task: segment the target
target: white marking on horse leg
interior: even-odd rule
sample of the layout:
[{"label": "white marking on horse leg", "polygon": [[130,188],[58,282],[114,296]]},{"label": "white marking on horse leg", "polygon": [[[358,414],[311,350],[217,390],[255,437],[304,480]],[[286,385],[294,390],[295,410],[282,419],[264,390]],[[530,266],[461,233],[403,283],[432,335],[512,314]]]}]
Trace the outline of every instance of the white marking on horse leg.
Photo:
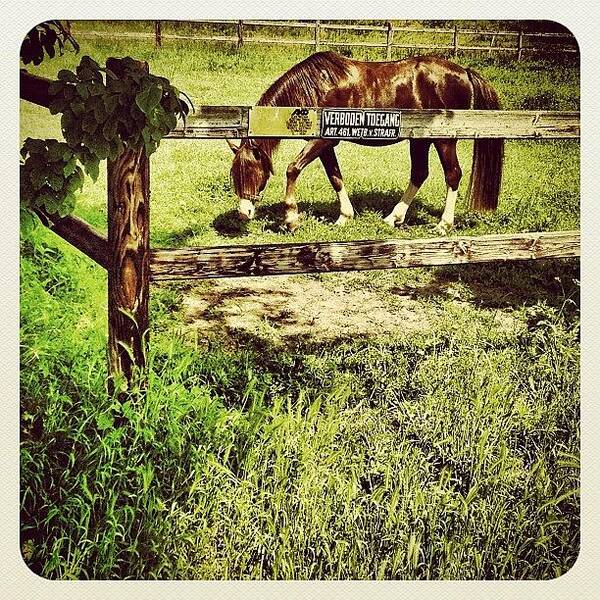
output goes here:
[{"label": "white marking on horse leg", "polygon": [[286,195],[284,199],[284,203],[286,207],[285,212],[285,219],[284,223],[287,228],[292,231],[297,228],[299,220],[298,208],[295,197],[294,190],[293,186],[288,185],[288,189]]},{"label": "white marking on horse leg", "polygon": [[390,227],[395,227],[396,224],[402,224],[405,219],[406,213],[418,191],[420,187],[410,182],[400,201],[396,205],[388,216],[383,219]]},{"label": "white marking on horse leg", "polygon": [[354,217],[354,210],[347,193],[345,188],[342,184],[342,187],[338,193],[337,191],[337,195],[340,205],[340,215],[335,224],[338,225],[344,225],[346,222]]},{"label": "white marking on horse leg", "polygon": [[440,221],[435,228],[436,232],[442,235],[446,235],[452,228],[454,224],[455,207],[457,198],[457,190],[452,190],[448,185],[447,191],[445,207]]}]

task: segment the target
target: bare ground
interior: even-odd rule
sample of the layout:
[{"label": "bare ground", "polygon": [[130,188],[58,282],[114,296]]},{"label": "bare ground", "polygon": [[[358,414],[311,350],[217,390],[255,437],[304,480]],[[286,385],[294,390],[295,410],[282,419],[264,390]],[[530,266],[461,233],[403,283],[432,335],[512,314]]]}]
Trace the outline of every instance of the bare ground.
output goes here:
[{"label": "bare ground", "polygon": [[287,277],[271,277],[267,278],[242,278],[234,280],[218,280],[200,291],[193,291],[184,298],[184,313],[186,322],[190,328],[213,332],[227,330],[230,334],[240,329],[246,332],[268,334],[283,342],[298,337],[322,340],[342,337],[391,334],[416,330],[428,329],[430,324],[422,304],[407,294],[387,294],[381,290],[374,291],[365,286],[348,288],[342,282],[326,285],[319,279]]}]

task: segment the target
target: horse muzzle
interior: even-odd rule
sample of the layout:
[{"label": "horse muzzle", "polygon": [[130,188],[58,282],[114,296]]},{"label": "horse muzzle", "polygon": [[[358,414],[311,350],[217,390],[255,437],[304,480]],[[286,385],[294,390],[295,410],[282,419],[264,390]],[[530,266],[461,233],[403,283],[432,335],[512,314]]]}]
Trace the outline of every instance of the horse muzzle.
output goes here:
[{"label": "horse muzzle", "polygon": [[242,198],[239,203],[238,210],[239,216],[242,221],[248,221],[254,218],[255,211],[255,207],[252,201],[248,199]]}]

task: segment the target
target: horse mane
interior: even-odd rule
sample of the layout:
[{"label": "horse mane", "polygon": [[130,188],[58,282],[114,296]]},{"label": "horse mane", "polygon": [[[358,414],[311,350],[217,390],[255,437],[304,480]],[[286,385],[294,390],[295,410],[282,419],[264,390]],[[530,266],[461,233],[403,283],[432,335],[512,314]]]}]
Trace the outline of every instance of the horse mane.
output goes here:
[{"label": "horse mane", "polygon": [[[257,104],[263,106],[267,105],[274,106],[319,106],[324,96],[329,90],[331,85],[335,85],[341,80],[350,76],[349,61],[345,58],[331,51],[326,51],[313,54],[295,65],[276,80],[262,95]],[[329,86],[324,82],[323,73],[327,76]]]},{"label": "horse mane", "polygon": [[[283,74],[265,91],[257,102],[258,106],[320,106],[325,96],[331,88],[350,76],[350,61],[344,57],[331,51],[325,51],[313,54],[295,65]],[[280,142],[280,138],[264,138],[254,140],[270,157]]]}]

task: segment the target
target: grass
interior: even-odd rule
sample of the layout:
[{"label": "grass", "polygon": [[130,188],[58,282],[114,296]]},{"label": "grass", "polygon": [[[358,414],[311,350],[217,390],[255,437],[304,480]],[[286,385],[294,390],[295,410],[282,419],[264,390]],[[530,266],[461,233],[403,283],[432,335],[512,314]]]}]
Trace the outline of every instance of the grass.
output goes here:
[{"label": "grass", "polygon": [[[187,295],[210,290],[213,283],[153,286],[149,394],[133,391],[123,405],[106,395],[106,274],[52,234],[41,229],[21,243],[22,552],[29,567],[48,578],[361,579],[549,579],[563,574],[576,561],[579,545],[579,262],[570,261],[313,276],[311,281],[352,294],[368,288],[394,307],[410,294],[429,326],[388,335],[339,336],[325,341],[309,335],[283,344],[264,328],[191,334],[185,304]],[[163,246],[427,236],[441,214],[444,186],[440,168],[432,153],[430,178],[418,196],[406,229],[388,232],[379,221],[406,183],[409,162],[403,145],[377,150],[341,145],[339,162],[359,217],[346,228],[333,229],[334,195],[319,167],[308,168],[298,184],[304,223],[293,236],[276,230],[285,166],[301,145],[291,142],[283,145],[275,163],[278,176],[268,187],[259,217],[246,231],[235,227],[230,214],[236,203],[229,184],[230,152],[224,143],[164,141],[152,161],[152,245]],[[468,234],[579,227],[579,146],[573,142],[511,142],[507,144],[506,173],[499,212],[481,217],[459,207],[456,230]],[[224,46],[169,42],[158,52],[149,43],[82,39],[82,51],[102,62],[108,55],[131,55],[148,61],[152,72],[167,76],[198,103],[253,104],[267,84],[304,55],[300,49],[246,48],[239,54]],[[469,60],[494,84],[508,108],[578,109],[578,69],[541,63],[513,65]],[[105,187],[102,177],[96,185],[87,182],[76,212],[97,226],[105,227]],[[43,110],[22,103],[22,135],[56,136],[58,123]],[[71,54],[43,64],[36,72],[49,76],[80,60]],[[466,174],[471,166],[468,142],[459,149]]]}]

